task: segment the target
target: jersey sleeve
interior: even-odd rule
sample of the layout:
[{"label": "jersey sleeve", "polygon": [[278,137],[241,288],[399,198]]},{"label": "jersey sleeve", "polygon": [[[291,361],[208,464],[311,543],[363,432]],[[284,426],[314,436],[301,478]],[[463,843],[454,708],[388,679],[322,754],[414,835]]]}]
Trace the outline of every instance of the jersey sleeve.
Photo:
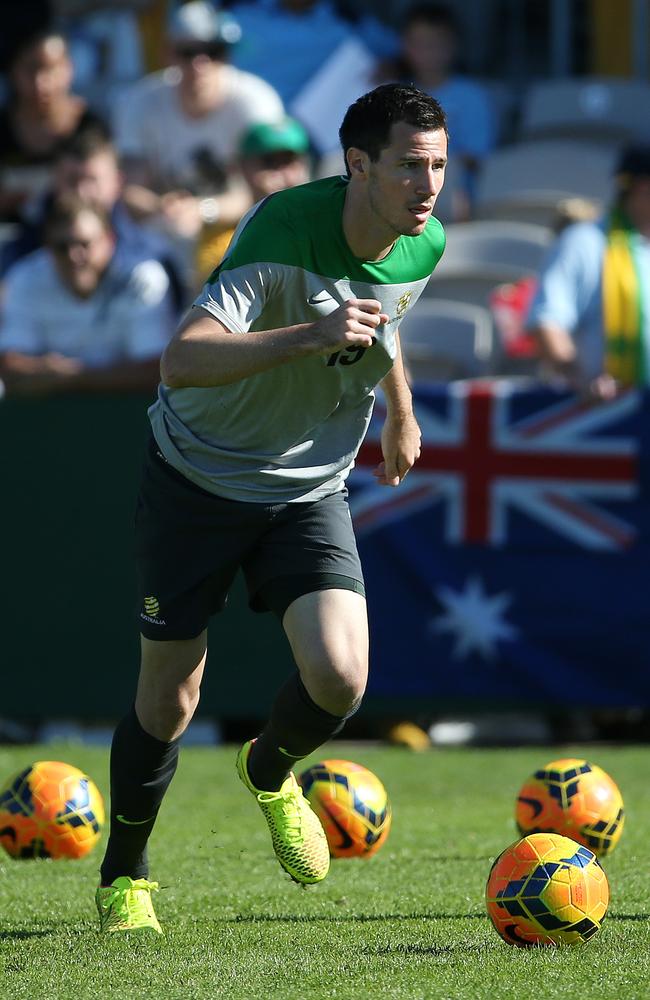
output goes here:
[{"label": "jersey sleeve", "polygon": [[8,272],[5,283],[5,292],[0,325],[0,352],[12,351],[29,355],[43,354],[47,349],[33,305],[34,289],[24,267],[20,264]]},{"label": "jersey sleeve", "polygon": [[263,311],[276,283],[272,264],[256,263],[219,271],[217,275],[209,280],[193,304],[194,307],[201,307],[213,315],[231,332],[246,333]]},{"label": "jersey sleeve", "polygon": [[274,212],[273,196],[253,207],[238,225],[224,260],[209,278],[193,305],[204,309],[212,314],[232,332],[246,333],[260,316],[271,298],[279,293],[282,285],[282,267],[273,262],[273,246],[286,235],[286,223]]}]

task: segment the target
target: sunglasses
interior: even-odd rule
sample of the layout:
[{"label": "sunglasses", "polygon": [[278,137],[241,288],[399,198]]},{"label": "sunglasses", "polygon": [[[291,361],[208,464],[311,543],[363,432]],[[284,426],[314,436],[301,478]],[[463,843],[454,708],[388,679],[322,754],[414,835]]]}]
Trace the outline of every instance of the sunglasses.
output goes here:
[{"label": "sunglasses", "polygon": [[92,245],[94,241],[72,238],[61,238],[49,241],[48,245],[53,252],[57,254],[67,253],[70,249],[77,248],[88,250]]},{"label": "sunglasses", "polygon": [[181,61],[190,61],[199,56],[204,56],[213,61],[222,61],[224,54],[224,47],[217,43],[202,43],[198,44],[188,44],[176,46],[174,50],[177,58]]}]

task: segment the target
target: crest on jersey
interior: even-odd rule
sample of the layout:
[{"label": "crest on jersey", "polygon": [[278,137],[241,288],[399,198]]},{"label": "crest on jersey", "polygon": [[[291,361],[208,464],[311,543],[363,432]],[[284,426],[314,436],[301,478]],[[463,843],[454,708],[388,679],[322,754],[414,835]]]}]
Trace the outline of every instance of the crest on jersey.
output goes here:
[{"label": "crest on jersey", "polygon": [[396,311],[396,316],[398,320],[401,319],[407,310],[412,296],[412,291],[409,290],[403,294],[397,302]]}]

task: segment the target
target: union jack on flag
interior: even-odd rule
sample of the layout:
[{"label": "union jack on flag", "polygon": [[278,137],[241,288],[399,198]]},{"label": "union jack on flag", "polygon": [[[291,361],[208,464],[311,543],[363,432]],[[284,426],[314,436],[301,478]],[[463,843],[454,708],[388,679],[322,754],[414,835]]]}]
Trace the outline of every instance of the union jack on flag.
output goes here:
[{"label": "union jack on flag", "polygon": [[421,386],[414,394],[416,413],[423,433],[422,453],[418,462],[397,490],[376,485],[371,471],[381,462],[380,433],[386,411],[380,398],[350,481],[352,513],[358,538],[428,508],[442,513],[440,540],[452,545],[506,546],[536,529],[585,549],[618,551],[631,548],[638,534],[630,512],[639,493],[638,438],[635,428],[641,407],[641,395],[631,390],[609,404],[591,405],[548,390],[528,391],[502,381]]}]

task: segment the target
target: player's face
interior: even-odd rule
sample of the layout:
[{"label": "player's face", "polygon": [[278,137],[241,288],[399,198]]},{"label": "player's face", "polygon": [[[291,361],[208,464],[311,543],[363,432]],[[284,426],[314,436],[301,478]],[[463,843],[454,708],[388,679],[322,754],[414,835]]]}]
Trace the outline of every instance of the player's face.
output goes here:
[{"label": "player's face", "polygon": [[392,125],[389,145],[382,150],[377,161],[368,163],[368,200],[372,213],[385,227],[396,235],[416,236],[423,232],[432,213],[437,197],[443,187],[447,157],[447,136],[443,129],[423,132],[403,122]]},{"label": "player's face", "polygon": [[114,241],[111,233],[106,230],[102,221],[91,211],[79,213],[73,222],[54,229],[48,236],[48,246],[53,255],[58,274],[65,285],[76,295],[82,298],[88,297],[94,293],[113,255]]}]

